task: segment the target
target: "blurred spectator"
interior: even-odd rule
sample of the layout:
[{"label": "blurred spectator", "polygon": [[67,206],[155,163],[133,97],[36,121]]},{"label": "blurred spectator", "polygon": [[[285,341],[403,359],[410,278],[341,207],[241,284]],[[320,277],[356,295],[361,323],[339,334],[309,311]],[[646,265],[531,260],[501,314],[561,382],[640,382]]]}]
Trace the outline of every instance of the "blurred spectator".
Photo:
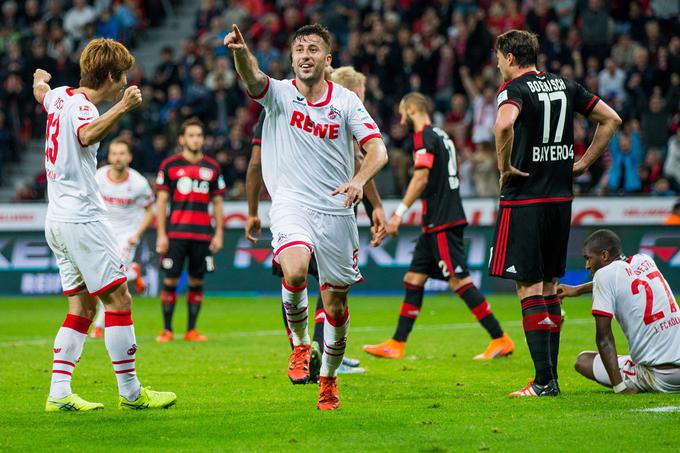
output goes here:
[{"label": "blurred spectator", "polygon": [[618,66],[624,70],[627,70],[633,66],[636,60],[635,56],[637,49],[644,49],[638,42],[632,41],[629,34],[623,33],[618,38],[611,51],[611,57]]},{"label": "blurred spectator", "polygon": [[476,81],[471,78],[469,68],[463,67],[460,71],[463,85],[471,102],[473,113],[472,138],[472,142],[476,144],[484,141],[493,142],[494,138],[494,126],[497,108],[494,89],[491,85],[485,83],[481,90]]},{"label": "blurred spectator", "polygon": [[96,22],[97,17],[95,9],[88,4],[87,0],[73,0],[73,7],[65,13],[63,25],[65,30],[77,41],[85,38],[84,28],[88,24]]},{"label": "blurred spectator", "polygon": [[608,13],[601,0],[588,0],[586,8],[581,15],[582,24],[583,56],[585,60],[590,56],[596,57],[599,61],[603,61],[608,54],[608,49],[612,31],[612,21]]},{"label": "blurred spectator", "polygon": [[626,99],[625,84],[626,77],[624,71],[618,67],[613,58],[607,58],[605,61],[605,67],[599,72],[598,81],[599,94],[610,106],[616,110],[621,110]]},{"label": "blurred spectator", "polygon": [[483,197],[496,197],[500,194],[498,166],[494,144],[490,142],[480,142],[476,145],[476,149],[472,156],[474,185],[478,196]]},{"label": "blurred spectator", "polygon": [[677,192],[680,192],[680,127],[677,128],[675,133],[668,141],[668,147],[666,159],[663,170],[664,175],[668,178],[672,188]]},{"label": "blurred spectator", "polygon": [[[644,163],[641,168],[642,170],[640,177],[642,185],[642,192],[647,194],[651,193],[656,184],[662,177],[662,161],[661,152],[657,149],[650,149],[646,152]],[[668,180],[665,181],[668,191],[669,187]]]},{"label": "blurred spectator", "polygon": [[617,132],[612,139],[609,147],[612,157],[612,165],[609,171],[608,182],[608,188],[613,192],[620,192],[629,193],[640,192],[642,185],[638,173],[638,169],[642,163],[644,156],[644,150],[641,143],[640,135],[638,131],[629,127],[625,130]]}]

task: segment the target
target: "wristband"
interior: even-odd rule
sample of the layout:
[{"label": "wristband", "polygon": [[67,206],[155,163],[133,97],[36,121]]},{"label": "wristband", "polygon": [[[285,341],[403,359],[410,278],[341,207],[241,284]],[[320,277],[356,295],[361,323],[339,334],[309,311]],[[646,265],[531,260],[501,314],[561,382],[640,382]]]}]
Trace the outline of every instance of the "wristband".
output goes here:
[{"label": "wristband", "polygon": [[395,215],[399,217],[403,217],[406,212],[408,211],[409,207],[407,206],[402,202],[403,203],[400,203],[395,212]]},{"label": "wristband", "polygon": [[613,387],[614,393],[621,393],[626,390],[627,390],[627,388],[626,384],[622,381],[622,382]]}]

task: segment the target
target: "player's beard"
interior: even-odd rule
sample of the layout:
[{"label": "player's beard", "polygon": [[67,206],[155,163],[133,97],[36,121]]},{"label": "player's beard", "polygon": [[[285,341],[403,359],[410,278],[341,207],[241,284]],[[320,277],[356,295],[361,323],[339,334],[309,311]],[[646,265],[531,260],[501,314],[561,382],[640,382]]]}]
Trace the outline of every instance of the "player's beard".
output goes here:
[{"label": "player's beard", "polygon": [[307,85],[312,86],[320,80],[324,78],[325,65],[320,65],[319,67],[315,67],[313,73],[307,76],[304,76],[300,73],[296,73],[296,77],[298,78]]}]

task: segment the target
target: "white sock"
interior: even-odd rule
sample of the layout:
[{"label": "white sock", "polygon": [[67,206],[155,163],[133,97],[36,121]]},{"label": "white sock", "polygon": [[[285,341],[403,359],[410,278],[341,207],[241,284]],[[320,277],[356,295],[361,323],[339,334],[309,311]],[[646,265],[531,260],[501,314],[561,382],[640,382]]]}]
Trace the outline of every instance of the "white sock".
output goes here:
[{"label": "white sock", "polygon": [[105,315],[105,308],[102,302],[100,300],[98,303],[98,308],[96,316],[93,323],[95,327],[104,328],[105,326],[105,321],[104,323]]},{"label": "white sock", "polygon": [[79,360],[87,337],[87,332],[92,322],[90,319],[71,314],[67,314],[64,322],[58,332],[55,338],[53,349],[54,354],[52,375],[49,395],[53,398],[60,399],[72,394],[71,385],[72,374],[76,364]]},{"label": "white sock", "polygon": [[283,305],[286,315],[288,326],[291,332],[292,341],[294,346],[298,346],[302,344],[310,344],[310,339],[307,328],[308,312],[308,307],[307,286],[306,281],[301,287],[293,287],[287,284],[283,278],[282,283],[282,299]]},{"label": "white sock", "polygon": [[350,320],[348,308],[344,315],[336,319],[332,318],[325,310],[324,337],[324,345],[320,375],[326,377],[332,377],[336,375],[336,371],[342,362],[346,348],[347,334]]},{"label": "white sock", "polygon": [[124,397],[129,401],[135,401],[139,396],[141,386],[136,374],[135,367],[135,355],[137,348],[134,330],[130,311],[120,312],[106,311],[105,318],[105,344],[113,365],[118,383],[119,390],[119,394]]}]

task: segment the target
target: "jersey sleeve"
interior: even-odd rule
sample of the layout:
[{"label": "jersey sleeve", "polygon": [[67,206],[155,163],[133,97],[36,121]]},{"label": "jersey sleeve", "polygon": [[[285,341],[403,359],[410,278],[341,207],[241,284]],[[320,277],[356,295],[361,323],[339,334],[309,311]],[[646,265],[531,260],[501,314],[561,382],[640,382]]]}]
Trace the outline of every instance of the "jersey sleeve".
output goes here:
[{"label": "jersey sleeve", "polygon": [[267,110],[263,109],[260,114],[257,122],[253,130],[251,141],[251,145],[259,145],[261,144],[263,124],[266,116],[266,111]]},{"label": "jersey sleeve", "polygon": [[501,87],[497,96],[497,107],[499,108],[503,105],[508,103],[514,105],[521,111],[523,103],[522,98],[521,90],[517,84],[510,83]]},{"label": "jersey sleeve", "polygon": [[53,99],[54,93],[54,89],[50,89],[45,95],[42,102],[42,107],[45,112],[48,112],[48,109]]},{"label": "jersey sleeve", "polygon": [[568,81],[573,87],[573,99],[574,111],[580,113],[585,116],[588,116],[592,111],[600,99],[598,96],[591,93],[578,83],[573,81]]},{"label": "jersey sleeve", "polygon": [[347,117],[347,124],[359,145],[359,147],[363,149],[364,144],[369,140],[373,138],[383,138],[377,125],[355,93],[351,92],[350,93],[349,111]]},{"label": "jersey sleeve", "polygon": [[221,170],[219,166],[215,166],[214,170],[216,173],[216,177],[211,180],[210,185],[210,195],[212,196],[221,195],[225,194],[226,186]]},{"label": "jersey sleeve", "polygon": [[248,95],[254,100],[267,109],[271,109],[281,101],[283,86],[286,82],[279,80],[273,79],[266,75],[266,83],[265,87],[261,93],[256,94],[248,92]]},{"label": "jersey sleeve", "polygon": [[169,181],[170,181],[167,169],[167,165],[165,161],[162,162],[156,177],[155,181],[156,191],[161,190],[165,191],[170,192]]},{"label": "jersey sleeve", "polygon": [[616,269],[610,268],[603,268],[596,273],[593,280],[592,314],[606,317],[613,318],[615,310],[615,297]]},{"label": "jersey sleeve", "polygon": [[99,115],[96,107],[82,96],[76,96],[77,99],[71,104],[68,114],[70,118],[72,128],[81,147],[85,148],[86,146],[80,141],[79,130],[86,126],[96,119]]},{"label": "jersey sleeve", "polygon": [[414,169],[420,169],[424,168],[431,169],[434,163],[435,156],[427,129],[415,133],[413,138],[414,160]]},{"label": "jersey sleeve", "polygon": [[140,188],[138,197],[136,201],[137,205],[145,208],[153,204],[155,198],[152,190],[149,183],[145,177],[140,175]]}]

